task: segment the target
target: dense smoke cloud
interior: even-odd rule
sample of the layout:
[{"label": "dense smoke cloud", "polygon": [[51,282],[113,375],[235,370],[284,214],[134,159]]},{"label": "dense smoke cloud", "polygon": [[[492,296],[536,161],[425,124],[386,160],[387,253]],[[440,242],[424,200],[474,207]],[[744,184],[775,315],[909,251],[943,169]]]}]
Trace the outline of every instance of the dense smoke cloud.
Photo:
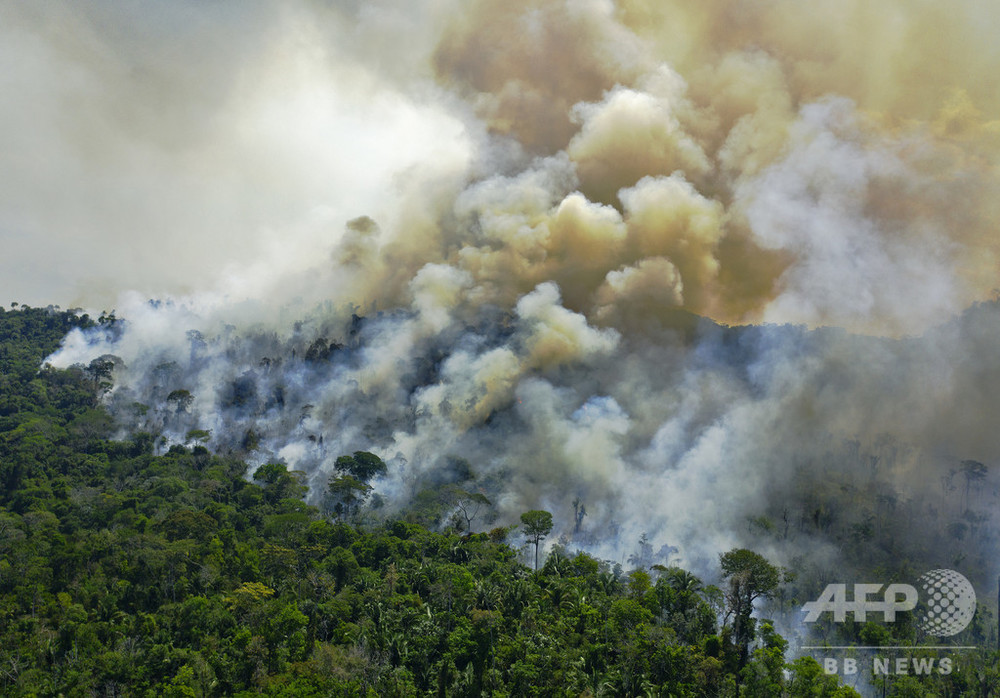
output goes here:
[{"label": "dense smoke cloud", "polygon": [[300,4],[170,2],[0,3],[0,64],[0,148],[5,166],[0,192],[0,267],[9,301],[112,306],[122,289],[141,288],[147,295],[222,290],[238,296],[266,293],[325,253],[350,217],[391,214],[398,171],[420,163],[424,171],[462,169],[467,155],[463,123],[439,105],[404,94],[370,64],[354,58],[355,46],[378,31],[375,17],[356,33],[349,17]]},{"label": "dense smoke cloud", "polygon": [[[34,62],[12,74],[45,118],[29,120],[4,97],[5,144],[18,129],[32,136],[14,151],[25,175],[0,201],[4,231],[86,239],[92,255],[67,247],[109,284],[141,291],[118,299],[122,333],[72,334],[52,362],[63,366],[111,353],[121,358],[108,401],[126,429],[151,429],[182,443],[192,429],[209,430],[213,448],[240,451],[254,431],[253,462],[278,458],[307,473],[318,497],[337,456],[359,449],[376,451],[391,464],[377,488],[392,508],[444,476],[450,456],[469,459],[505,523],[530,507],[554,510],[561,534],[618,560],[643,531],[693,565],[709,566],[716,552],[759,535],[746,521],[768,516],[809,544],[786,547],[777,539],[754,539],[781,560],[807,547],[818,560],[838,553],[813,539],[836,525],[854,525],[823,488],[891,486],[914,512],[940,494],[941,480],[965,458],[994,463],[1000,447],[990,427],[998,318],[991,306],[954,318],[997,286],[998,51],[988,30],[1000,13],[972,0],[940,7],[906,2],[663,2],[584,0],[474,2],[254,5],[204,11],[183,3],[155,12],[139,1],[122,17],[96,2],[70,19],[62,9],[9,10]],[[574,497],[586,501],[588,517],[579,532],[567,512]],[[68,125],[58,108],[73,96],[81,116]],[[159,256],[167,235],[193,249]],[[187,390],[189,404],[168,397]]]}]

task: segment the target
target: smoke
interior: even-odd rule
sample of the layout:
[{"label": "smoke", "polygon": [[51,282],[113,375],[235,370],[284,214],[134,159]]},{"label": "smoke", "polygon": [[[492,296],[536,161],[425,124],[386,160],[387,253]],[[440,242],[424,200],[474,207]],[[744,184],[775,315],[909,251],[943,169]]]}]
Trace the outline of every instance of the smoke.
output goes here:
[{"label": "smoke", "polygon": [[6,252],[0,264],[9,300],[34,303],[63,302],[110,307],[123,289],[142,288],[149,296],[221,290],[238,298],[266,295],[327,252],[348,220],[363,214],[388,217],[393,211],[398,172],[417,164],[430,171],[463,170],[469,153],[463,121],[440,104],[393,87],[393,78],[354,54],[377,29],[366,11],[363,19],[308,4],[169,2],[16,3],[2,2],[0,140],[5,165],[0,197],[0,239]]},{"label": "smoke", "polygon": [[[864,523],[875,487],[897,492],[901,522],[942,496],[941,481],[966,458],[995,464],[1000,446],[989,421],[997,386],[995,306],[971,307],[995,288],[1000,90],[995,8],[970,0],[939,7],[909,2],[662,2],[591,0],[327,3],[153,6],[137,0],[121,15],[100,1],[81,7],[5,7],[0,137],[19,174],[0,194],[5,276],[17,292],[101,303],[119,289],[120,332],[72,333],[50,362],[66,366],[110,353],[122,358],[108,402],[124,430],[151,429],[180,444],[194,430],[210,431],[210,446],[306,471],[318,497],[337,456],[360,449],[378,452],[391,466],[377,487],[391,509],[445,477],[449,457],[467,458],[506,523],[529,507],[553,510],[562,536],[621,561],[642,532],[695,567],[710,568],[718,551],[749,541],[784,561],[803,551],[827,565],[838,558],[828,539]],[[996,572],[995,523],[987,518],[973,544],[983,574]],[[928,530],[941,531],[974,503],[949,497]],[[577,497],[589,514],[579,531],[568,512]],[[843,490],[872,492],[845,508]],[[26,249],[24,236],[46,240],[44,251]]]}]

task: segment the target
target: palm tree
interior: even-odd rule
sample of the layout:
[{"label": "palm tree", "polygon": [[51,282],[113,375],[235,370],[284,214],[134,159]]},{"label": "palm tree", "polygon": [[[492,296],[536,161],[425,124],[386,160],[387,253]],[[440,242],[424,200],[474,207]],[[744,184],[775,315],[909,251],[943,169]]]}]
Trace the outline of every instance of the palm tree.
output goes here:
[{"label": "palm tree", "polygon": [[700,579],[688,571],[680,568],[669,568],[667,575],[667,584],[677,591],[682,592],[696,593],[702,589],[702,583]]}]

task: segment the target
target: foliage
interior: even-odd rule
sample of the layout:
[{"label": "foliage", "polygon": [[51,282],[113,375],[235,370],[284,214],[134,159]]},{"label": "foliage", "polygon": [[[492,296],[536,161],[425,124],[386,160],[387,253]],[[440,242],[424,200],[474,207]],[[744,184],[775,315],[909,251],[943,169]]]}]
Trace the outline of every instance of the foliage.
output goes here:
[{"label": "foliage", "polygon": [[535,555],[534,564],[536,571],[538,567],[538,552],[540,541],[544,539],[551,532],[553,525],[553,519],[550,512],[539,510],[532,510],[521,515],[520,519],[525,528],[525,534],[529,541],[534,544],[535,550]]},{"label": "foliage", "polygon": [[720,555],[720,566],[729,586],[726,594],[727,612],[734,619],[733,634],[740,653],[740,666],[745,665],[748,657],[749,646],[755,637],[754,622],[751,617],[755,601],[760,598],[771,598],[780,583],[780,571],[759,554],[746,549],[735,549]]},{"label": "foliage", "polygon": [[[266,463],[249,476],[242,460],[178,446],[161,456],[152,455],[156,434],[136,434],[125,442],[107,441],[111,424],[96,400],[113,374],[112,358],[91,370],[37,368],[70,327],[90,324],[89,318],[49,310],[23,309],[0,314],[0,694],[14,696],[482,696],[732,696],[743,695],[848,696],[810,660],[798,660],[785,668],[785,642],[768,626],[762,626],[760,646],[742,669],[737,666],[731,627],[719,627],[712,588],[678,567],[629,574],[585,554],[552,553],[543,568],[533,575],[504,541],[509,530],[497,527],[490,535],[470,533],[474,508],[486,498],[461,490],[467,534],[435,533],[402,517],[362,529],[351,519],[385,465],[362,451],[346,457],[331,483],[334,517],[303,503],[304,478],[279,463]],[[723,572],[732,578],[754,569],[739,597],[750,600],[773,591],[768,570],[750,553],[724,559]],[[536,546],[553,530],[552,514],[538,511],[522,516],[525,533]]]}]

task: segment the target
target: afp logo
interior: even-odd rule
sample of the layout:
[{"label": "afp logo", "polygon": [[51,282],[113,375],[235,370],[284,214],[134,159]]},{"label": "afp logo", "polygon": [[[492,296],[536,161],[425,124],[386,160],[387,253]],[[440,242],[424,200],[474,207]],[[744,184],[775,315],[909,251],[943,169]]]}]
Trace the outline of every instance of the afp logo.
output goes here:
[{"label": "afp logo", "polygon": [[853,584],[853,600],[847,600],[847,584],[829,584],[818,599],[804,604],[803,609],[806,613],[805,622],[816,622],[823,612],[832,612],[834,622],[844,622],[849,612],[857,622],[866,622],[868,614],[881,614],[884,622],[895,622],[897,613],[914,610],[921,601],[922,609],[918,618],[918,626],[928,634],[939,637],[953,636],[966,628],[972,620],[976,607],[976,596],[972,584],[960,573],[947,569],[936,569],[922,575],[917,581],[920,591],[908,584]]}]

